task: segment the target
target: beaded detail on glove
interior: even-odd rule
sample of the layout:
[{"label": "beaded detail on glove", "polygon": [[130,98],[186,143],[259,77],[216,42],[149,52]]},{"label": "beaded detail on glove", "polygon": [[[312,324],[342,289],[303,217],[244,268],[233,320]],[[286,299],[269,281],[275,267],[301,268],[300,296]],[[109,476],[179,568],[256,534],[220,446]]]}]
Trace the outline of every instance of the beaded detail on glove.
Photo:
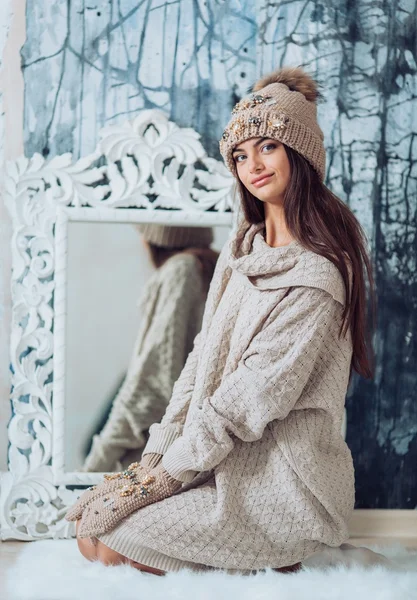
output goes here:
[{"label": "beaded detail on glove", "polygon": [[127,469],[123,471],[110,474],[105,474],[104,477],[107,480],[126,478],[130,479],[136,476],[134,469],[139,468],[137,467],[141,466],[139,462],[134,462],[129,465]]},{"label": "beaded detail on glove", "polygon": [[172,478],[161,463],[150,472],[144,474],[132,472],[128,469],[124,472],[111,475],[117,485],[111,492],[98,497],[87,505],[83,512],[78,531],[78,538],[97,536],[111,530],[122,520],[137,510],[155,502],[161,501],[179,490],[183,486],[181,482]]},{"label": "beaded detail on glove", "polygon": [[[138,473],[132,470],[138,467],[140,463],[132,463],[125,471],[104,476],[108,480],[121,479],[127,479],[131,480],[131,484],[126,484],[122,483],[118,488],[111,490],[117,493],[121,497],[131,496],[131,495],[135,494],[140,497],[147,497],[151,492],[149,486],[155,481],[155,477],[148,474],[142,479],[138,480]],[[115,498],[110,498],[105,496],[103,499],[104,508],[111,508],[113,512],[119,508],[115,504]],[[99,514],[97,510],[94,510],[95,514]]]},{"label": "beaded detail on glove", "polygon": [[148,485],[156,480],[153,476],[148,475],[144,480],[140,482],[136,482],[129,486],[125,486],[121,488],[120,495],[123,496],[127,496],[137,492],[142,496],[146,496],[150,493]]},{"label": "beaded detail on glove", "polygon": [[[135,477],[143,476],[148,474],[151,468],[147,467],[143,467],[138,461],[130,464],[126,470],[120,472],[104,475],[104,481],[100,484],[91,486],[85,490],[78,500],[68,511],[65,517],[67,521],[75,521],[81,518],[82,513],[89,504],[98,497],[104,496],[114,491],[119,489],[120,486],[124,484],[123,480],[127,479],[131,481]],[[135,474],[134,469],[138,472]]]},{"label": "beaded detail on glove", "polygon": [[142,496],[146,496],[150,493],[148,485],[155,481],[155,477],[147,474],[144,479],[138,482],[138,472],[134,470],[140,466],[140,463],[136,462],[130,465],[126,470],[118,473],[104,475],[105,479],[109,480],[118,479],[127,479],[131,481],[130,485],[123,484],[115,490],[119,492],[120,496],[128,496],[137,493]]}]

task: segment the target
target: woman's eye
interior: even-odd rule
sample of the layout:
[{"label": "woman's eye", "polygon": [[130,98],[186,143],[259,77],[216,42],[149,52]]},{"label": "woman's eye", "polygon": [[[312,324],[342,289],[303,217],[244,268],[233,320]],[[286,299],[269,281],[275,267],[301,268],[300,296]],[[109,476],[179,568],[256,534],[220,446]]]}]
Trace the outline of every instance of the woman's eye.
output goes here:
[{"label": "woman's eye", "polygon": [[235,162],[242,162],[238,159],[244,158],[244,155],[238,155],[236,156],[235,157]]},{"label": "woman's eye", "polygon": [[262,150],[267,149],[265,150],[272,149],[276,148],[276,145],[272,143],[268,144],[265,144],[262,148]]}]

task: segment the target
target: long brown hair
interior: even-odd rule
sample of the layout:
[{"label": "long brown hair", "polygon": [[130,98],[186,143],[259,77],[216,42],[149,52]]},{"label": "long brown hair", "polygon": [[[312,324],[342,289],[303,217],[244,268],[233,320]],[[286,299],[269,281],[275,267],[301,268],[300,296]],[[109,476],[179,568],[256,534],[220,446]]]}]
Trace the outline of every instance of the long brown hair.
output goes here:
[{"label": "long brown hair", "polygon": [[146,244],[149,250],[151,261],[155,268],[159,268],[172,256],[179,253],[186,253],[194,255],[198,260],[198,264],[202,277],[202,290],[204,295],[207,295],[210,284],[219,254],[218,252],[210,248],[204,247],[195,247],[169,248],[158,246],[150,242],[146,241]]},{"label": "long brown hair", "polygon": [[[289,182],[284,195],[284,214],[287,227],[291,235],[306,248],[325,257],[335,264],[343,278],[346,290],[346,299],[339,336],[345,335],[350,327],[353,349],[349,380],[353,369],[360,375],[366,378],[374,378],[375,359],[372,347],[372,338],[375,327],[376,299],[371,262],[367,252],[367,237],[361,225],[349,207],[326,187],[308,161],[296,151],[284,145],[289,160],[291,173]],[[237,180],[244,214],[248,223],[255,224],[265,220],[264,203],[251,194],[238,178]],[[369,322],[365,277],[365,270],[369,283],[369,292],[371,299],[371,309],[372,323]],[[348,263],[352,273],[352,285],[350,290]]]}]

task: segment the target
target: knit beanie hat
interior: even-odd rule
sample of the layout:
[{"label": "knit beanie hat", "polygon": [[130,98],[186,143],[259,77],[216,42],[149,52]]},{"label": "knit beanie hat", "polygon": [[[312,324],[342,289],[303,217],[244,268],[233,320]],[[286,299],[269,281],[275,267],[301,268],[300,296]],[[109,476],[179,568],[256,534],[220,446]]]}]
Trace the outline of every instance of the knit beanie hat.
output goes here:
[{"label": "knit beanie hat", "polygon": [[232,111],[232,117],[224,131],[220,143],[220,151],[229,170],[237,177],[236,166],[232,156],[233,149],[241,142],[254,137],[265,137],[275,139],[292,148],[307,159],[317,172],[323,182],[325,174],[325,151],[323,143],[324,135],[317,122],[317,100],[324,98],[318,89],[319,84],[300,67],[284,67],[261,78],[252,88],[253,92],[235,105]]},{"label": "knit beanie hat", "polygon": [[171,226],[153,223],[144,223],[137,226],[138,229],[147,241],[161,247],[173,248],[192,247],[209,247],[213,240],[213,232],[211,227],[193,227]]}]

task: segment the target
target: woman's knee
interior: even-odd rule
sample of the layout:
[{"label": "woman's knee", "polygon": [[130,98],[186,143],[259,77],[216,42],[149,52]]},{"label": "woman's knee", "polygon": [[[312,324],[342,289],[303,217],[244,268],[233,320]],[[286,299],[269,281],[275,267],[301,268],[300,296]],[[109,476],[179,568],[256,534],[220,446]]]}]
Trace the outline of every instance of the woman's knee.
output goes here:
[{"label": "woman's knee", "polygon": [[98,541],[96,548],[97,552],[97,559],[104,564],[108,566],[111,565],[128,564],[136,569],[147,573],[151,573],[157,575],[162,576],[166,574],[164,571],[143,565],[132,560],[115,551],[108,547],[104,544],[102,542]]},{"label": "woman's knee", "polygon": [[77,521],[76,526],[77,542],[79,550],[84,557],[91,561],[97,560],[107,566],[127,563],[139,570],[161,576],[166,574],[164,571],[143,565],[127,558],[119,553],[113,550],[97,539],[94,545],[90,538],[79,538],[78,535],[79,521]]},{"label": "woman's knee", "polygon": [[98,540],[96,548],[96,553],[97,559],[101,562],[106,565],[116,565],[129,562],[129,559],[128,559],[119,553],[113,550]]}]

